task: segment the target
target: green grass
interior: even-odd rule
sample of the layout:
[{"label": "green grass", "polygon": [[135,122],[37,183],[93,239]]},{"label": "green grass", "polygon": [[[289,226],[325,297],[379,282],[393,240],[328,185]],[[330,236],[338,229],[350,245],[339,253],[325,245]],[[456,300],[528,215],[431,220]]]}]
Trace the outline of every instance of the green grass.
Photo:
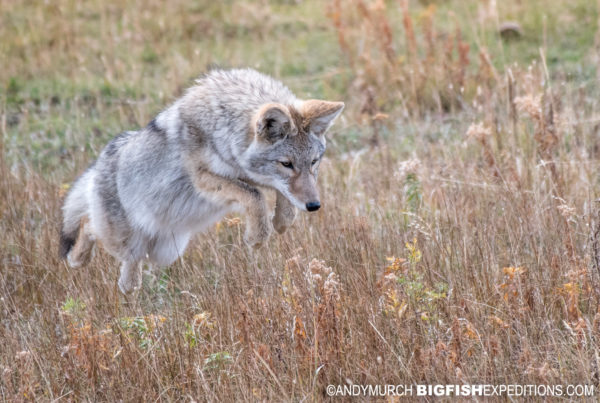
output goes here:
[{"label": "green grass", "polygon": [[[179,94],[193,79],[210,65],[229,66],[251,66],[280,77],[296,91],[311,97],[343,99],[352,78],[337,44],[336,36],[326,15],[326,3],[317,1],[275,2],[266,7],[236,2],[215,3],[199,1],[190,3],[175,2],[165,11],[152,4],[140,14],[135,6],[118,7],[90,1],[85,7],[63,2],[38,6],[30,2],[3,9],[1,54],[3,59],[11,61],[0,74],[0,82],[4,88],[2,99],[9,124],[4,135],[9,154],[32,145],[27,160],[44,172],[61,167],[58,149],[70,151],[82,147],[94,156],[101,144],[122,130],[133,129],[142,125]],[[512,20],[520,23],[525,34],[521,39],[505,42],[500,39],[494,25],[477,23],[478,2],[447,1],[435,3],[436,33],[442,36],[460,26],[474,58],[479,47],[489,48],[494,65],[499,71],[515,62],[524,67],[539,58],[546,30],[547,60],[550,71],[570,81],[579,82],[595,78],[596,63],[588,61],[596,32],[597,15],[596,4],[585,0],[548,2],[536,0],[521,3],[499,2],[498,21]],[[396,35],[402,36],[401,12],[394,2],[387,7]],[[411,12],[418,25],[426,7],[415,5]],[[404,46],[403,41],[397,40],[396,47]]]}]

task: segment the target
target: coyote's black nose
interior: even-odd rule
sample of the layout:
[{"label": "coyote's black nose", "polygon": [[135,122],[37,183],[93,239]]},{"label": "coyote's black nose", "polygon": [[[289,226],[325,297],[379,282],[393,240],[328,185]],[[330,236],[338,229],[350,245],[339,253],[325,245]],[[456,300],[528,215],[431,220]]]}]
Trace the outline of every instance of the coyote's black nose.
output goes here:
[{"label": "coyote's black nose", "polygon": [[310,202],[306,203],[306,209],[310,212],[318,210],[320,207],[321,206],[319,201],[312,201],[314,202]]}]

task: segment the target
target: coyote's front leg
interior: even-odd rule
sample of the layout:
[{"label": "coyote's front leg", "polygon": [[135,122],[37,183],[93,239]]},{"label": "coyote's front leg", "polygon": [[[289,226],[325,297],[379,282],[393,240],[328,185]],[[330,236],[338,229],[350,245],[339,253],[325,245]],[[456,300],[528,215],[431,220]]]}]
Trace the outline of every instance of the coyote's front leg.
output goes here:
[{"label": "coyote's front leg", "polygon": [[296,216],[297,208],[284,196],[278,190],[276,193],[276,202],[275,213],[273,219],[273,225],[275,229],[278,233],[283,234],[292,224]]},{"label": "coyote's front leg", "polygon": [[247,222],[244,240],[248,245],[256,249],[260,248],[268,239],[272,230],[272,225],[269,219],[269,213],[265,198],[261,191],[255,187],[241,180],[224,178],[202,168],[196,168],[193,178],[193,182],[197,189],[202,192],[211,193],[228,203],[235,202],[239,203],[243,208],[247,218]]}]

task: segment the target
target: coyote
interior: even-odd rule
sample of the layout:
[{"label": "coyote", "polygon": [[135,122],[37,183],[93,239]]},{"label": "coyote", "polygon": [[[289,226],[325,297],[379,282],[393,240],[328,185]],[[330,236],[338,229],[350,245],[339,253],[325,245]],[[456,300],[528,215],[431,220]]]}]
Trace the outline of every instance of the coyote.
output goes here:
[{"label": "coyote", "polygon": [[[325,149],[325,133],[342,111],[345,103],[316,100],[299,100],[282,83],[251,69],[231,70],[213,70],[202,77],[180,98],[160,113],[143,130],[123,132],[108,143],[97,160],[74,183],[63,204],[63,224],[60,239],[60,254],[74,268],[87,264],[91,258],[95,242],[99,241],[107,251],[121,262],[118,286],[124,295],[139,290],[141,284],[142,264],[169,265],[182,254],[192,236],[210,226],[232,210],[245,214],[247,223],[243,241],[255,249],[266,242],[273,228],[281,234],[293,223],[297,209],[314,212],[321,207],[316,182],[319,165]],[[261,187],[276,190],[275,212],[272,221]]]}]

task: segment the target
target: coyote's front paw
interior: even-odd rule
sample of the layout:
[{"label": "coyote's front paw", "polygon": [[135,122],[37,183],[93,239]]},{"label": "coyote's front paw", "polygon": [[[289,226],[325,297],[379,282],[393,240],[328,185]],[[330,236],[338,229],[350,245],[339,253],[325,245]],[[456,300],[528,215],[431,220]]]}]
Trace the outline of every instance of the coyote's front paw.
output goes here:
[{"label": "coyote's front paw", "polygon": [[247,226],[245,231],[244,240],[247,245],[255,250],[261,248],[267,241],[272,231],[272,227],[270,222],[266,215],[264,216],[250,221]]},{"label": "coyote's front paw", "polygon": [[272,223],[274,228],[279,234],[283,234],[293,223],[295,219],[296,215],[296,210],[293,206],[288,210],[284,210],[276,208]]},{"label": "coyote's front paw", "polygon": [[279,234],[283,234],[292,224],[295,219],[296,215],[296,208],[290,203],[288,199],[284,197],[281,193],[277,192],[275,212],[272,223],[274,228]]}]

